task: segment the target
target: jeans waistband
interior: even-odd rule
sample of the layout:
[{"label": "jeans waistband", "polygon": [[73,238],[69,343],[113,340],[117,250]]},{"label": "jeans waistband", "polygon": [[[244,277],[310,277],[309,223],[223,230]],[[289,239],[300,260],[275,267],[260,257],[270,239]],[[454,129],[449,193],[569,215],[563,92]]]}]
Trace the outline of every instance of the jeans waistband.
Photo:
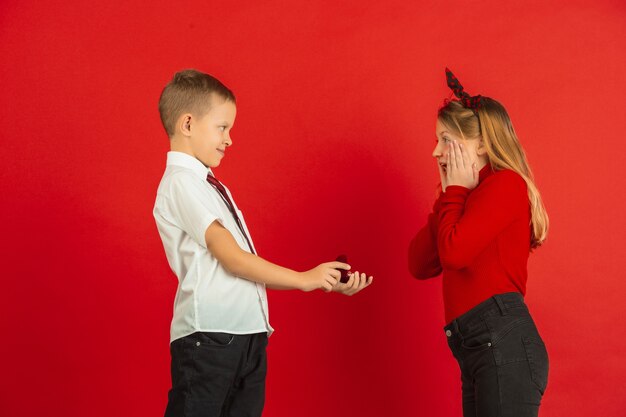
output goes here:
[{"label": "jeans waistband", "polygon": [[494,314],[507,315],[507,308],[525,306],[524,298],[520,293],[514,292],[495,295],[482,302],[467,312],[458,317],[444,327],[446,333],[450,332],[455,333],[461,328],[465,328],[472,327],[473,323],[480,322],[485,315]]}]

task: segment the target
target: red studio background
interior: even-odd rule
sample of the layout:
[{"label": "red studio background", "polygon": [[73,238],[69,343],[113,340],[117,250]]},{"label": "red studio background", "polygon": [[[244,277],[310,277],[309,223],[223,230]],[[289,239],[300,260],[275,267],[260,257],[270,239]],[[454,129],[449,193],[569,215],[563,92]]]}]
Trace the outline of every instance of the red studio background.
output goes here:
[{"label": "red studio background", "polygon": [[261,255],[272,261],[302,271],[345,252],[356,269],[375,275],[374,286],[353,297],[322,293],[270,292],[271,321],[277,330],[270,340],[265,416],[461,416],[459,370],[446,346],[440,280],[421,282],[411,279],[406,266],[407,243],[425,221],[434,199],[437,172],[432,157],[436,109],[448,95],[443,68],[449,65],[470,93],[495,97],[507,107],[526,150],[552,220],[548,243],[531,256],[527,299],[550,352],[550,379],[542,416],[622,416],[626,405],[625,293],[624,92],[626,65],[626,5],[623,0],[506,2],[500,1],[187,1],[2,1],[0,5],[0,73],[2,266],[0,416],[155,416],[163,413],[170,381],[168,339],[176,281],[166,261],[152,215],[155,191],[164,168],[168,142],[159,120],[156,104],[162,88],[176,70],[192,67],[214,74],[234,90],[239,102],[232,149],[216,172],[230,187],[246,216]]}]

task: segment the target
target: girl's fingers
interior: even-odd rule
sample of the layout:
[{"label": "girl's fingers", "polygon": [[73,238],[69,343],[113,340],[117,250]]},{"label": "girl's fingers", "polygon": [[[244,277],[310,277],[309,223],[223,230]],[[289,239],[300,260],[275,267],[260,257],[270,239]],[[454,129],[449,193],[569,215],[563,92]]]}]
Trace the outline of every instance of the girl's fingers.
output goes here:
[{"label": "girl's fingers", "polygon": [[446,171],[446,175],[448,180],[450,179],[451,171],[454,169],[452,157],[452,145],[450,145],[449,150],[446,156],[446,164],[447,168]]},{"label": "girl's fingers", "polygon": [[455,157],[455,158],[457,162],[457,166],[461,171],[464,167],[464,164],[462,150],[461,152],[460,144],[456,141],[454,141]]},{"label": "girl's fingers", "polygon": [[459,143],[459,153],[461,156],[461,162],[463,163],[463,167],[465,168],[469,168],[471,166],[469,158],[469,152],[466,152],[464,148],[462,143]]},{"label": "girl's fingers", "polygon": [[461,170],[465,169],[464,168],[463,154],[461,149],[460,146],[459,142],[455,141],[454,143],[454,147],[456,163],[456,167]]},{"label": "girl's fingers", "polygon": [[449,154],[449,160],[448,169],[453,168],[457,168],[457,163],[455,150],[454,143],[451,143],[450,146],[448,156]]}]

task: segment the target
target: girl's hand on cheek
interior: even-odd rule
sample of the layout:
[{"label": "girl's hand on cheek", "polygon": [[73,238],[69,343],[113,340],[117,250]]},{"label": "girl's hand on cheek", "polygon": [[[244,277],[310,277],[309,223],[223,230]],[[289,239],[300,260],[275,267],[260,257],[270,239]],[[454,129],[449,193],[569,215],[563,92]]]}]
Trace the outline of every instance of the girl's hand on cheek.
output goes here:
[{"label": "girl's hand on cheek", "polygon": [[479,175],[479,171],[476,163],[471,161],[469,154],[464,148],[462,144],[459,144],[456,140],[453,143],[449,145],[449,151],[447,157],[447,186],[454,185],[462,186],[471,190],[475,188],[478,184]]}]

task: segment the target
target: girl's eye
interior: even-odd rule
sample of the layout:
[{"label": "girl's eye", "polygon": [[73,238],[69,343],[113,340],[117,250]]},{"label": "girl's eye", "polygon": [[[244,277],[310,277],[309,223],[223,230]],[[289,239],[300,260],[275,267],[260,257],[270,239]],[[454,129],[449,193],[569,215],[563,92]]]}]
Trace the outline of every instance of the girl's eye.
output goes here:
[{"label": "girl's eye", "polygon": [[219,130],[222,131],[223,131],[227,128],[224,126],[219,126]]}]

